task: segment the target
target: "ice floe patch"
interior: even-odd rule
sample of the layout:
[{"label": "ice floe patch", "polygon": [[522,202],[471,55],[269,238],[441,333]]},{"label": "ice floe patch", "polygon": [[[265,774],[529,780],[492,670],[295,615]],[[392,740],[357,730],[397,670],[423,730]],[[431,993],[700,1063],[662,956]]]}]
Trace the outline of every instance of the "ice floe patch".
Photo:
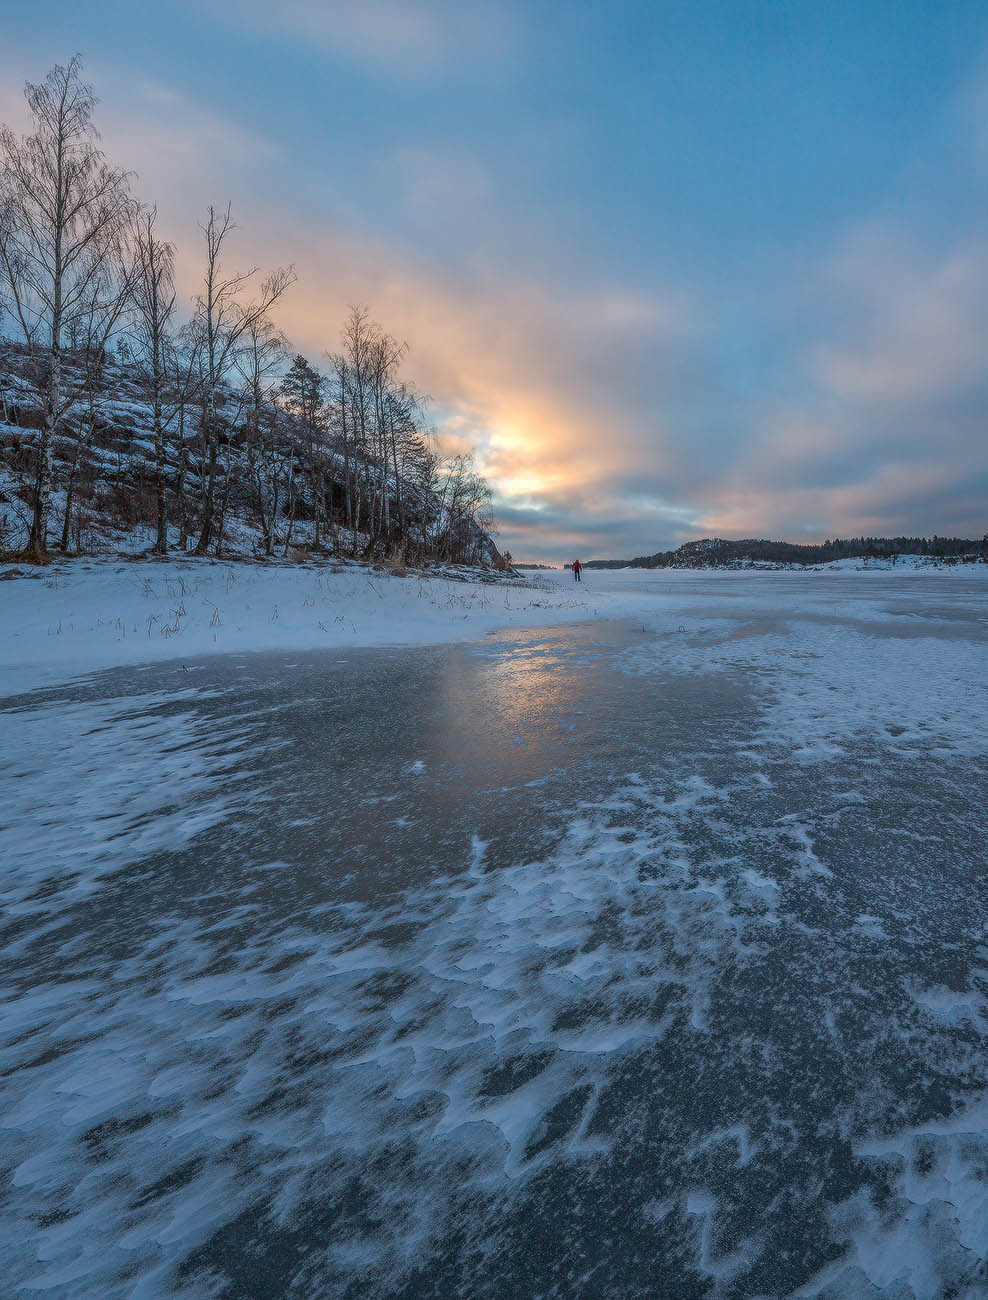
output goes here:
[{"label": "ice floe patch", "polygon": [[950,1026],[968,1023],[988,1038],[988,1001],[985,990],[988,990],[988,972],[982,972],[981,989],[975,988],[960,991],[941,986],[922,988],[910,988],[911,995],[919,1006],[941,1024]]},{"label": "ice floe patch", "polygon": [[[776,876],[785,860],[773,827],[746,847],[719,818],[730,793],[695,775],[658,790],[637,775],[571,820],[566,836],[549,857],[491,871],[486,841],[474,835],[463,873],[408,890],[388,902],[329,904],[272,932],[251,893],[209,923],[176,914],[157,916],[147,939],[111,969],[25,991],[5,1017],[0,1064],[9,1072],[2,1126],[12,1162],[4,1246],[22,1285],[75,1297],[133,1286],[144,1297],[234,1295],[249,1284],[250,1250],[238,1264],[237,1233],[289,1255],[295,1288],[361,1287],[369,1296],[393,1295],[452,1239],[467,1250],[511,1251],[510,1224],[528,1215],[558,1178],[575,1186],[605,1170],[638,1221],[702,1281],[701,1293],[726,1294],[774,1258],[780,1240],[749,1208],[781,1152],[795,1160],[806,1119],[778,1087],[773,1020],[797,1032],[815,979],[793,963],[779,989],[761,973],[776,932],[801,933]],[[894,1288],[900,1277],[881,1261],[900,1259],[906,1238],[919,1232],[941,1278],[964,1240],[976,1229],[946,1204],[962,1194],[968,1217],[978,1214],[979,1156],[962,1131],[947,1127],[934,1173],[901,1174],[900,1229],[860,1191],[830,1217],[835,1242],[859,1225],[838,1271],[822,1272],[808,1294],[853,1296],[856,1284]],[[751,1071],[764,1096],[732,1109],[730,1086],[712,1111],[703,1077],[713,1069],[731,1077]],[[656,1121],[682,1130],[659,1180],[646,1144],[630,1183],[627,1162]],[[654,1070],[654,1119],[622,1100],[624,1087]],[[888,1148],[859,1142],[860,1160],[887,1162],[927,1140],[920,1133]],[[944,1202],[931,1217],[911,1200],[917,1179]],[[699,853],[709,826],[720,824],[727,854]],[[946,1019],[936,990],[925,989],[909,1002]],[[691,1051],[681,1102],[661,1101]],[[301,1233],[323,1244],[298,1260],[289,1245]],[[826,878],[795,871],[803,889],[826,890]],[[756,999],[750,1024],[730,1025],[749,998]],[[825,1032],[841,1039],[839,1002]],[[278,1295],[274,1279],[254,1294]]]},{"label": "ice floe patch", "polygon": [[[162,1293],[181,1294],[177,1263],[197,1258],[214,1232],[261,1201],[268,1232],[313,1209],[313,1197],[337,1206],[341,1232],[325,1262],[328,1277],[361,1274],[386,1294],[415,1258],[427,1256],[460,1221],[442,1191],[453,1178],[460,1198],[512,1200],[546,1168],[605,1156],[613,1144],[600,1124],[601,1087],[626,1054],[660,1044],[673,1023],[709,1016],[708,985],[725,950],[744,960],[743,926],[720,885],[698,883],[673,860],[670,879],[643,874],[678,823],[720,797],[707,783],[693,780],[669,800],[633,783],[575,819],[553,858],[489,873],[484,868],[485,843],[475,836],[466,873],[407,893],[389,906],[351,904],[322,911],[318,926],[288,925],[273,944],[255,903],[245,902],[208,927],[176,915],[156,917],[151,937],[121,964],[91,980],[50,983],[22,995],[5,1019],[2,1064],[14,1073],[2,1122],[13,1163],[15,1222],[41,1221],[57,1203],[60,1220],[4,1239],[22,1285],[77,1295],[114,1292],[138,1263],[146,1294],[159,1294],[149,1279],[169,1277]],[[341,1211],[353,1182],[365,1185],[360,1213]],[[43,1042],[55,1048],[23,1070]],[[711,1256],[711,1269],[731,1271],[731,1263]]]}]

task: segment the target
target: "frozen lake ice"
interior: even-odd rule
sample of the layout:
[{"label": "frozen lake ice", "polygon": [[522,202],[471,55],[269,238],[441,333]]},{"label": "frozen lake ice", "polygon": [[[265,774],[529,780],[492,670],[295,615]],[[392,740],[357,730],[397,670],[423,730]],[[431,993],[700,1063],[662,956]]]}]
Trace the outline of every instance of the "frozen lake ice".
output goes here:
[{"label": "frozen lake ice", "polygon": [[[960,577],[697,575],[673,616],[490,635],[474,646],[236,655],[118,669],[3,702],[0,718],[3,986],[0,1008],[1,1250],[12,1294],[64,1297],[745,1297],[980,1297],[988,1295],[988,724],[985,584]],[[661,597],[662,575],[639,579]]]}]

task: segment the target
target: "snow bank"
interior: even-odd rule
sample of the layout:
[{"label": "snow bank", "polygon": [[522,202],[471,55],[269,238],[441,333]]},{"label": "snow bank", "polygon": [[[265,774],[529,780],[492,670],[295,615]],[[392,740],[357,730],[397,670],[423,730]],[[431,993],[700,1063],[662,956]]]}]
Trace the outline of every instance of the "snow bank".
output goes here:
[{"label": "snow bank", "polygon": [[103,668],[217,653],[434,644],[474,640],[495,628],[584,619],[604,613],[621,614],[629,602],[612,593],[603,600],[571,585],[483,582],[452,571],[445,577],[398,576],[360,566],[269,566],[182,558],[158,563],[97,559],[67,563],[9,578],[0,588],[0,661],[5,693],[12,694]]},{"label": "snow bank", "polygon": [[891,592],[909,593],[918,581],[950,584],[952,601],[965,579],[980,606],[988,589],[988,565],[933,570],[903,565],[894,570],[747,571],[627,570],[590,572],[578,586],[567,571],[555,571],[527,581],[486,582],[465,571],[403,577],[357,565],[298,566],[221,562],[183,557],[160,562],[95,559],[59,564],[44,570],[19,570],[0,585],[0,666],[4,694],[14,694],[101,669],[178,658],[191,661],[206,654],[436,644],[474,641],[497,629],[549,626],[595,619],[627,619],[660,634],[690,632],[713,603],[745,597],[737,616],[806,614],[886,620],[892,617],[884,606]]}]

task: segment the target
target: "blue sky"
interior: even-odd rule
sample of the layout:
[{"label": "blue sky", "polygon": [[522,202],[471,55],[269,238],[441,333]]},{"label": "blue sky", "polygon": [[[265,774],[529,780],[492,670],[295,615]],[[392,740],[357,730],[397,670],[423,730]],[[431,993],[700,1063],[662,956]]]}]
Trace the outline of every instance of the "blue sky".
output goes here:
[{"label": "blue sky", "polygon": [[99,96],[106,150],[138,173],[138,191],[157,201],[191,295],[199,249],[195,222],[208,202],[234,201],[241,264],[295,262],[300,278],[282,312],[282,324],[314,362],[334,343],[346,304],[359,301],[410,344],[409,373],[432,395],[434,418],[448,444],[474,443],[498,491],[503,542],[519,557],[645,554],[697,535],[819,537],[865,532],[984,533],[988,516],[988,7],[978,3],[838,2],[510,3],[505,0],[313,0],[17,5],[1,0],[0,118],[20,121],[20,84],[79,50]]}]

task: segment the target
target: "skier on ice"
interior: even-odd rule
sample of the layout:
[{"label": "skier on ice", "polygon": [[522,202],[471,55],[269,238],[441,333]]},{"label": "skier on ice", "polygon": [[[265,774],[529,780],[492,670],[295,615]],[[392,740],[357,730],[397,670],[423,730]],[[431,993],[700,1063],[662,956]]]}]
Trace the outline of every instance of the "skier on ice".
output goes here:
[{"label": "skier on ice", "polygon": [[579,560],[575,560],[572,566],[575,582],[582,582],[581,574],[582,572],[582,566]]}]

